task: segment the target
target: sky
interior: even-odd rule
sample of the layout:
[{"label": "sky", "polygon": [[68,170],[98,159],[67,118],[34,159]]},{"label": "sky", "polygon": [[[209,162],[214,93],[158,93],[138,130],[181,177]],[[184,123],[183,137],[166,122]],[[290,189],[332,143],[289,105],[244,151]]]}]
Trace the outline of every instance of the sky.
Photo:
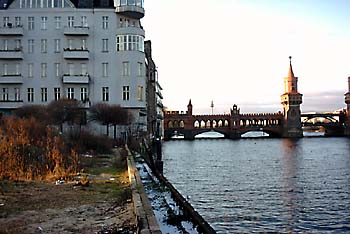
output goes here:
[{"label": "sky", "polygon": [[171,110],[186,110],[189,99],[192,100],[194,114],[212,113],[210,106],[212,99],[214,104],[214,113],[228,113],[233,104],[238,104],[242,113],[261,112],[274,112],[282,110],[279,97],[284,91],[283,80],[288,74],[289,56],[291,56],[295,76],[299,77],[298,89],[303,95],[302,112],[319,111],[333,111],[345,107],[344,95],[348,90],[347,78],[350,74],[350,0],[145,0],[145,17],[141,20],[146,33],[146,40],[152,40],[153,58],[158,68],[159,82],[163,89],[162,93],[164,97],[163,104]]}]

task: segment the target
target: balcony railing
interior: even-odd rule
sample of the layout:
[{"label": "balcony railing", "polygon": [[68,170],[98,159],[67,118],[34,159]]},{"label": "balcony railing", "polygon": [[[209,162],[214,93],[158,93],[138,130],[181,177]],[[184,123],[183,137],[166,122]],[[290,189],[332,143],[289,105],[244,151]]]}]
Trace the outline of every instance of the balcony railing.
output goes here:
[{"label": "balcony railing", "polygon": [[89,27],[87,26],[75,26],[73,27],[65,27],[64,30],[64,34],[67,35],[85,36],[89,35]]},{"label": "balcony railing", "polygon": [[12,26],[12,24],[8,24],[7,26],[3,27],[0,28],[0,35],[3,36],[22,36],[24,35],[24,31],[22,26]]},{"label": "balcony railing", "polygon": [[8,49],[0,50],[0,59],[23,59],[23,53],[21,48],[16,48],[14,49]]},{"label": "balcony railing", "polygon": [[13,100],[0,100],[0,108],[3,109],[16,109],[21,107],[25,104],[23,104],[23,100],[17,100],[19,101]]},{"label": "balcony railing", "polygon": [[86,48],[77,49],[73,49],[65,48],[64,51],[63,55],[65,59],[89,59],[89,50],[85,49]]},{"label": "balcony railing", "polygon": [[66,84],[89,84],[90,80],[90,78],[88,74],[82,75],[78,75],[64,74],[62,80],[63,83]]},{"label": "balcony railing", "polygon": [[0,76],[0,84],[23,84],[23,76],[20,74],[8,74]]}]

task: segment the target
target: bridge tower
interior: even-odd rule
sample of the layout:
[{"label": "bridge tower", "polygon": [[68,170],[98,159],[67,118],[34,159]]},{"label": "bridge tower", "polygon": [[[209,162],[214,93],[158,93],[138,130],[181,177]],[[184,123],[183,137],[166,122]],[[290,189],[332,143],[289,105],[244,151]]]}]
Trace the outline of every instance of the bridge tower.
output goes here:
[{"label": "bridge tower", "polygon": [[345,102],[347,105],[346,116],[345,133],[346,136],[350,136],[350,77],[348,77],[348,91],[345,95]]},{"label": "bridge tower", "polygon": [[283,106],[284,121],[283,126],[283,137],[295,138],[299,137],[303,137],[303,134],[301,120],[301,113],[300,106],[302,103],[302,97],[303,95],[299,93],[297,85],[298,81],[298,77],[295,77],[292,66],[291,59],[293,57],[289,56],[290,64],[288,74],[288,76],[284,78],[284,94],[281,95],[281,103]]},{"label": "bridge tower", "polygon": [[191,104],[191,100],[190,98],[189,103],[187,106],[187,115],[192,115],[193,113],[192,114],[193,109],[192,102]]}]

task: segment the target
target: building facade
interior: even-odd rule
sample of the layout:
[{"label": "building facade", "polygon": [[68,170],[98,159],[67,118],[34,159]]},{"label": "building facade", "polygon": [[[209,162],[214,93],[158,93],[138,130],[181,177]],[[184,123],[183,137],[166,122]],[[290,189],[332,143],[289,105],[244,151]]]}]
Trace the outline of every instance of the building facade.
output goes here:
[{"label": "building facade", "polygon": [[56,100],[64,98],[80,100],[87,109],[94,104],[101,102],[120,105],[131,110],[134,117],[134,121],[141,129],[146,130],[146,87],[147,83],[144,47],[144,40],[145,32],[139,20],[144,16],[144,4],[143,0],[76,0],[0,0],[0,112],[9,112],[24,105],[44,105]]},{"label": "building facade", "polygon": [[348,77],[348,91],[349,92],[345,93],[345,102],[347,106],[346,113],[346,123],[345,134],[346,136],[350,136],[350,77]]},{"label": "building facade", "polygon": [[158,73],[157,68],[152,56],[152,45],[151,41],[146,41],[145,44],[146,63],[147,77],[148,77],[147,82],[146,96],[147,98],[147,127],[148,125],[147,132],[149,137],[154,138],[161,139],[163,135],[163,107],[162,98],[163,100],[162,92],[162,88],[159,83],[158,78]]}]

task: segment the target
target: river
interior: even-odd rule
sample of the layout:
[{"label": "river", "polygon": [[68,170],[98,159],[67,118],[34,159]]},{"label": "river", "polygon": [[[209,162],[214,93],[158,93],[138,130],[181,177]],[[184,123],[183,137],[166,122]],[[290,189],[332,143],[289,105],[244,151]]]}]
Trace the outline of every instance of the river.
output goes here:
[{"label": "river", "polygon": [[190,202],[193,206],[212,226],[219,233],[350,233],[350,138],[308,137],[296,140],[259,138],[234,140],[222,139],[197,139],[193,141],[176,140],[165,142],[163,146],[164,174],[169,180]]}]

